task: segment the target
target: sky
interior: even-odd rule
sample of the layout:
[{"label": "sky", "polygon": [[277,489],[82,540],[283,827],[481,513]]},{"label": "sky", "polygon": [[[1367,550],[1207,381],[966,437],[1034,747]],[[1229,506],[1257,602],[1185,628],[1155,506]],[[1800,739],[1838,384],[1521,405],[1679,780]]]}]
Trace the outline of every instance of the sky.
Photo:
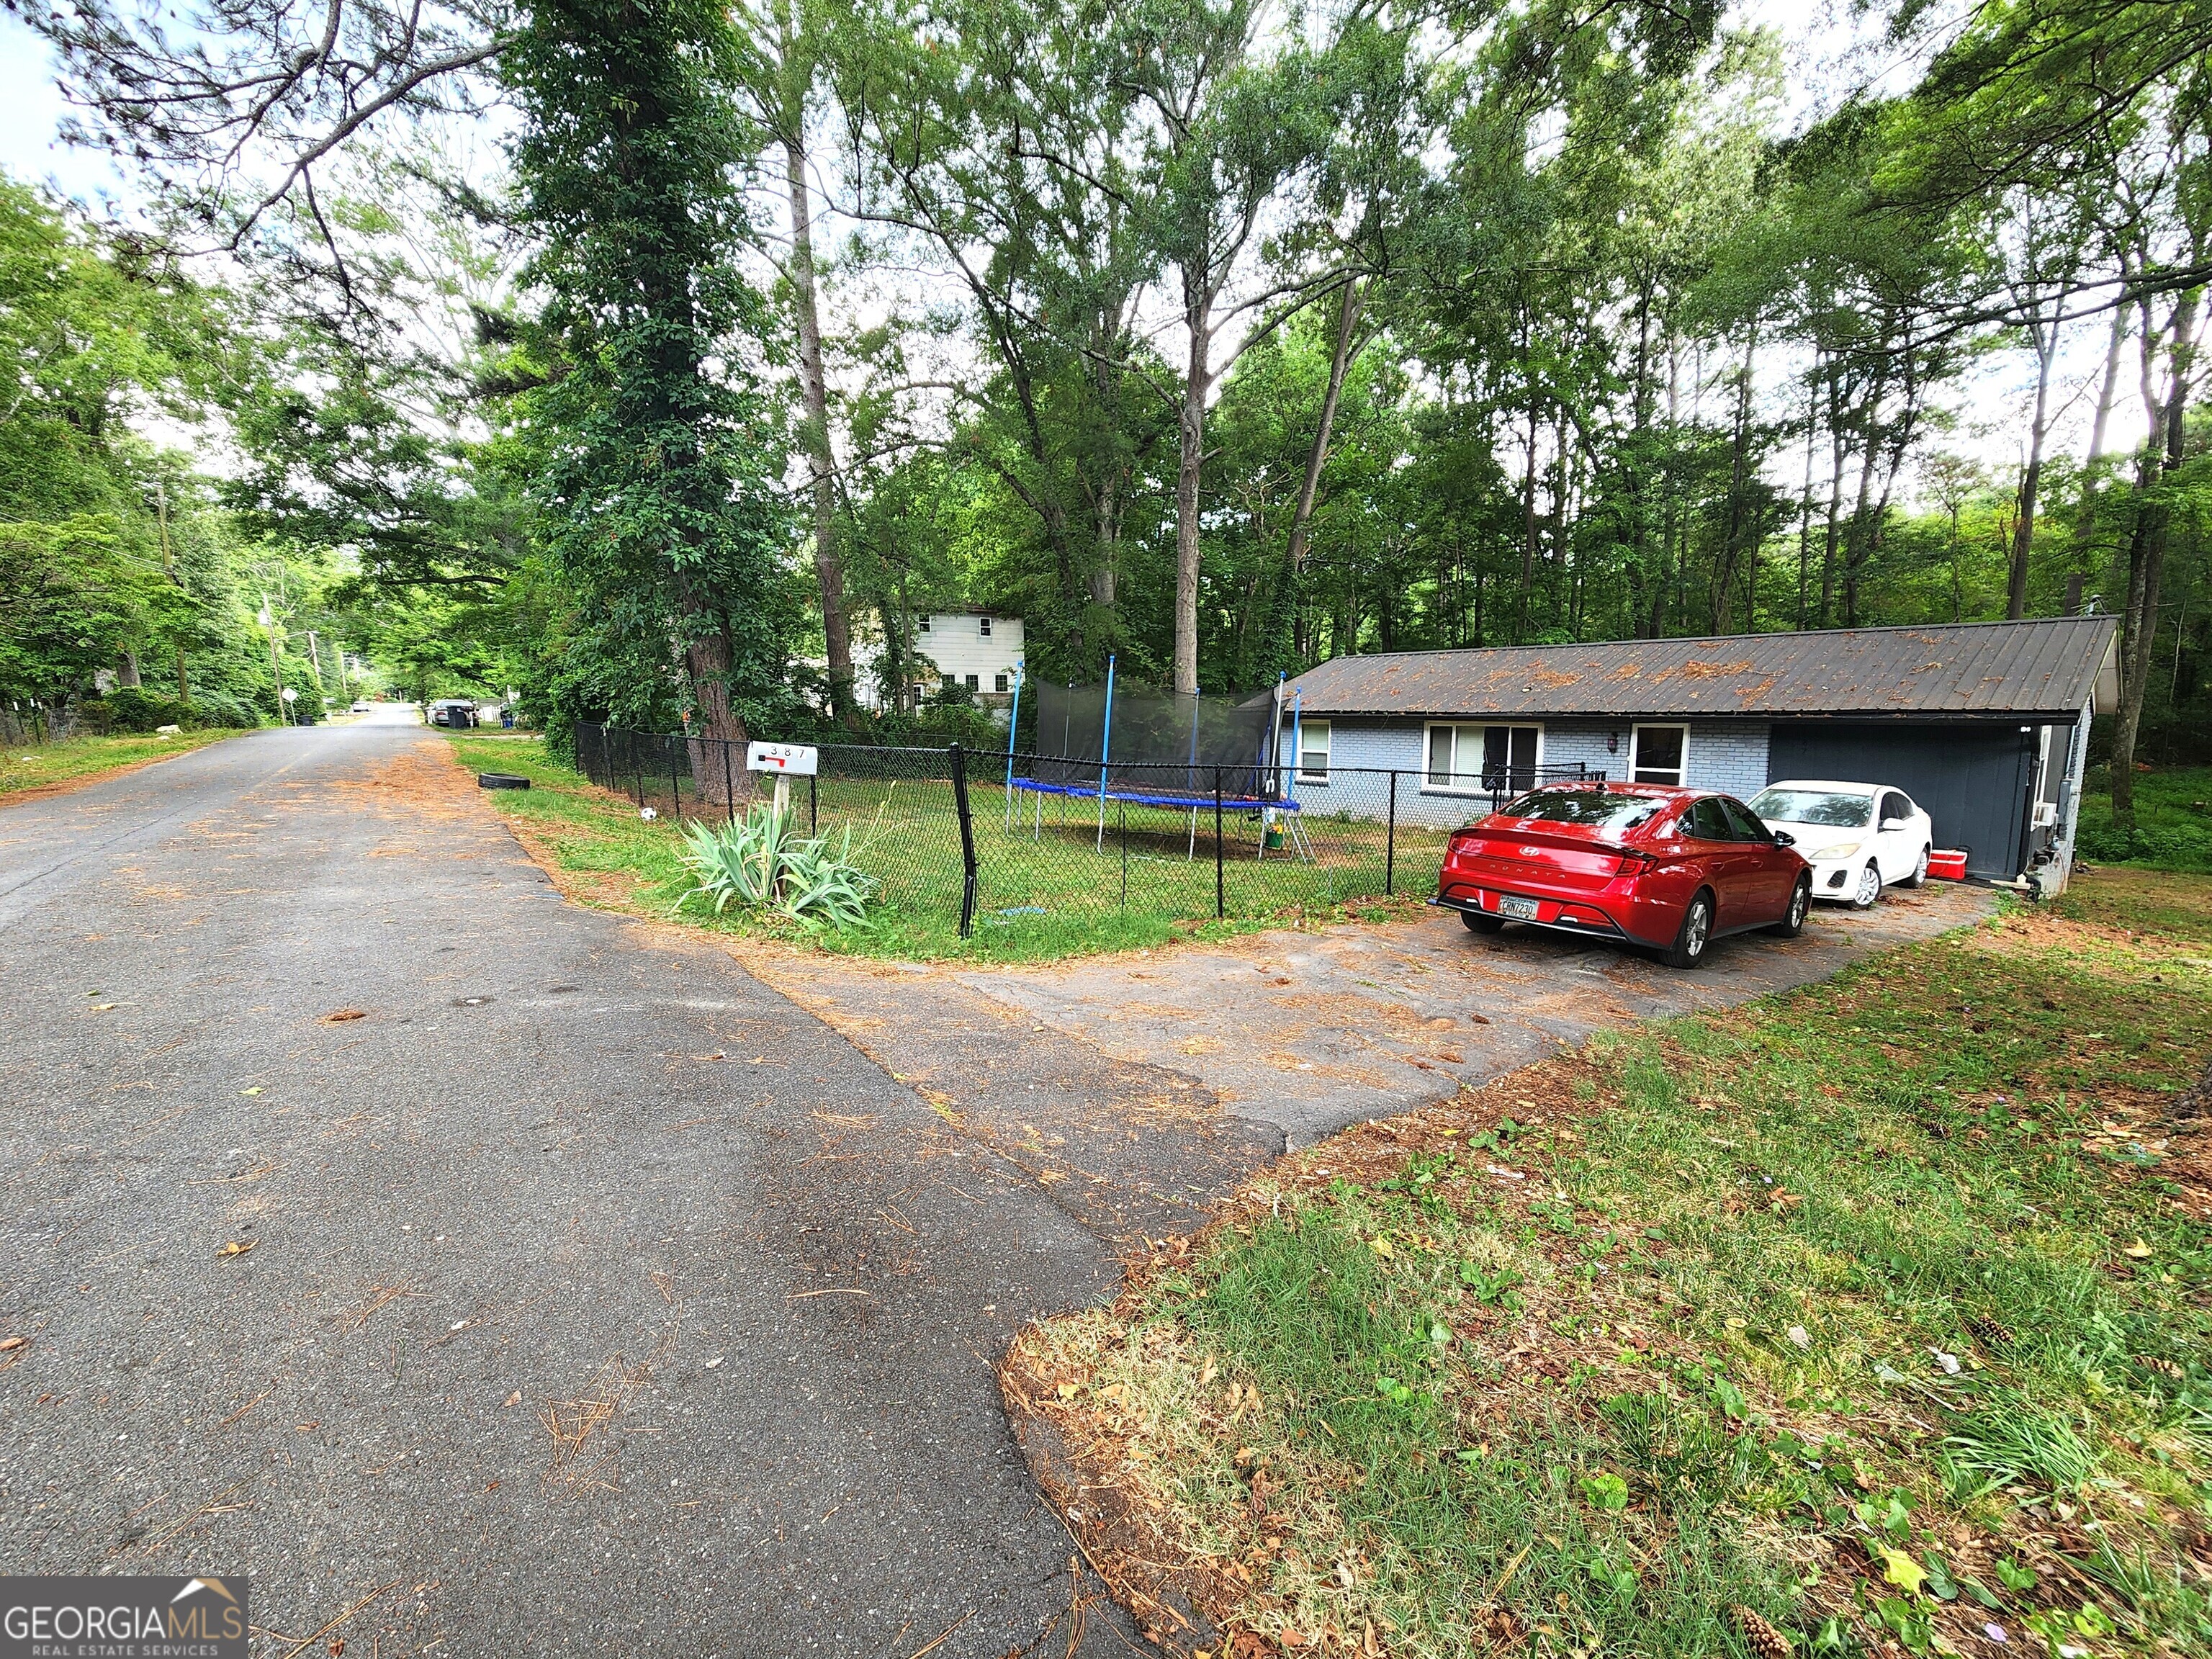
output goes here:
[{"label": "sky", "polygon": [[[104,153],[67,146],[56,135],[67,107],[53,78],[51,53],[12,10],[0,10],[0,165],[15,177],[44,182],[98,211],[111,205],[125,214],[145,198],[142,184],[119,169]],[[1736,23],[1773,28],[1787,40],[1791,70],[1785,124],[1794,129],[1818,119],[1852,91],[1868,87],[1901,91],[1917,77],[1919,58],[1881,40],[1878,27],[1847,0],[1737,0],[1731,15]],[[2002,477],[2020,467],[2033,389],[2032,368],[2024,353],[1995,353],[1954,389],[1950,399],[1950,430],[1937,436],[1930,449],[1966,456]],[[2052,447],[2077,453],[2085,442],[2105,346],[2106,325],[2100,319],[2075,325],[2063,345],[2052,391]],[[2139,404],[2124,384],[2108,431],[2107,447],[2125,449],[2139,441],[2145,426]],[[1963,11],[1966,0],[1943,0],[1942,10]]]},{"label": "sky", "polygon": [[55,185],[65,195],[94,204],[105,196],[125,201],[137,200],[139,192],[102,152],[74,149],[59,142],[56,133],[67,107],[54,80],[52,53],[12,9],[0,10],[0,164],[14,177]]}]

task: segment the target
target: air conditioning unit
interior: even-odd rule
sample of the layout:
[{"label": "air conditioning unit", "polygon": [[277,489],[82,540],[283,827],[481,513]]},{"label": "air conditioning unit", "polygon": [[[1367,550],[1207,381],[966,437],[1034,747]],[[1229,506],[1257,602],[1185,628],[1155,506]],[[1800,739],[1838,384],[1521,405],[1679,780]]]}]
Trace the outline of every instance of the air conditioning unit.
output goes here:
[{"label": "air conditioning unit", "polygon": [[2058,822],[2058,813],[2057,803],[2049,801],[2038,801],[2033,807],[2032,824],[2035,829],[2047,829],[2055,828]]}]

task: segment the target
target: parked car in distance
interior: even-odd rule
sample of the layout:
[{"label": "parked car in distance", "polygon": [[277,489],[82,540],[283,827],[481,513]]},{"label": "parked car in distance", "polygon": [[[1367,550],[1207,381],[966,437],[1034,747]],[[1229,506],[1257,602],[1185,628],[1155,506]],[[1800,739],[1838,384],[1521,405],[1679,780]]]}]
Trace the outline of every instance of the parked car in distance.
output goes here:
[{"label": "parked car in distance", "polygon": [[1934,839],[1931,818],[1902,791],[1890,786],[1832,781],[1787,781],[1771,784],[1748,804],[1770,829],[1789,836],[1812,868],[1814,896],[1846,902],[1861,910],[1872,907],[1884,885],[1899,883],[1917,888],[1926,880]]},{"label": "parked car in distance", "polygon": [[453,728],[475,727],[479,722],[476,702],[467,699],[438,699],[428,705],[427,720],[429,724]]},{"label": "parked car in distance", "polygon": [[1495,933],[1510,921],[1655,948],[1672,967],[1695,968],[1718,937],[1764,927],[1785,938],[1801,933],[1810,905],[1812,876],[1803,859],[1741,804],[1726,796],[1676,787],[1626,783],[1560,784],[1533,790],[1449,837],[1434,903],[1458,910],[1470,930]]},{"label": "parked car in distance", "polygon": [[359,714],[372,712],[374,704],[366,700],[356,700],[350,706],[350,713]]}]

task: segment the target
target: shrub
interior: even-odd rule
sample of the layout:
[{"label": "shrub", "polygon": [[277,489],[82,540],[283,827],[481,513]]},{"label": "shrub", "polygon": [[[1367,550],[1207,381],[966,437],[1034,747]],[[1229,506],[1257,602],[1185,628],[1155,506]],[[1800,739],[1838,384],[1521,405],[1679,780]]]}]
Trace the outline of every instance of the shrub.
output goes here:
[{"label": "shrub", "polygon": [[697,882],[684,899],[711,899],[717,915],[735,905],[743,909],[774,910],[799,920],[819,920],[840,928],[860,924],[880,884],[852,864],[851,828],[848,825],[833,848],[830,836],[802,837],[795,833],[789,811],[757,803],[741,817],[720,826],[690,825],[681,858]]},{"label": "shrub", "polygon": [[183,726],[190,730],[197,726],[254,726],[254,718],[223,719],[238,704],[226,696],[216,696],[209,702],[186,702],[170,692],[149,691],[143,686],[119,686],[98,696],[87,696],[80,708],[85,722],[98,732],[149,732],[159,726]]},{"label": "shrub", "polygon": [[2212,775],[2203,770],[2176,769],[2142,773],[2137,777],[2135,822],[2129,825],[2115,818],[2105,775],[2093,775],[2081,802],[2076,847],[2080,856],[2093,863],[2131,863],[2179,871],[2212,872],[2212,809],[2205,799],[2212,792]]},{"label": "shrub", "polygon": [[213,690],[197,690],[189,703],[199,726],[229,728],[252,728],[261,724],[261,715],[244,701],[227,692]]}]

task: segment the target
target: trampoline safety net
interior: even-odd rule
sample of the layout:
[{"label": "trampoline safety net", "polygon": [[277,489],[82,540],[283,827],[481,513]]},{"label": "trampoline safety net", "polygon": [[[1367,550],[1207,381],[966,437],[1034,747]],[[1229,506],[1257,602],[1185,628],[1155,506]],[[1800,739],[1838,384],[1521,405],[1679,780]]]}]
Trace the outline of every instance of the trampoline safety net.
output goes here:
[{"label": "trampoline safety net", "polygon": [[1020,769],[1033,787],[1096,794],[1104,770],[1109,795],[1212,797],[1218,769],[1223,795],[1233,799],[1268,800],[1280,798],[1283,780],[1270,752],[1275,703],[1271,695],[1244,701],[1191,694],[1148,691],[1119,684],[1111,690],[1109,726],[1107,687],[1045,684],[1036,686],[1035,759]]}]

